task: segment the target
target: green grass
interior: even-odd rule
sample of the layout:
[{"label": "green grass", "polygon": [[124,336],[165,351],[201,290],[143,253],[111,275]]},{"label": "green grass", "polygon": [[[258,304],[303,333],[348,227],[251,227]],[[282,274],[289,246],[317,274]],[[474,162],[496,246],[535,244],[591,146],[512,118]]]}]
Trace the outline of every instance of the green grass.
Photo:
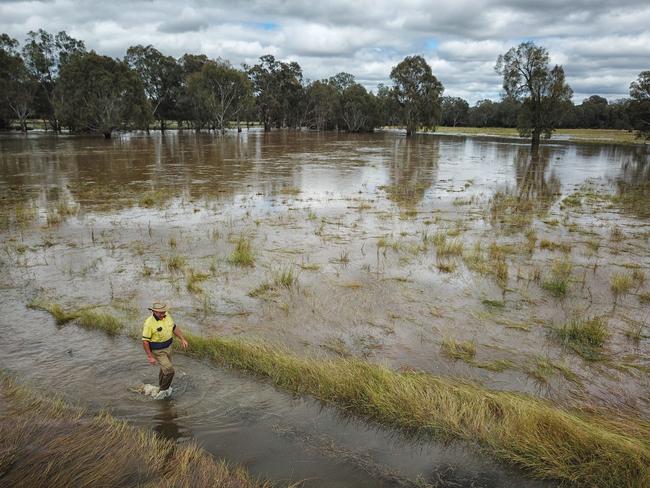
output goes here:
[{"label": "green grass", "polygon": [[617,225],[613,227],[612,228],[610,232],[610,240],[616,243],[621,242],[625,239],[625,234],[623,230],[618,226]]},{"label": "green grass", "polygon": [[127,488],[163,486],[181,488],[192,488],[202,486],[217,486],[225,488],[270,488],[270,483],[253,480],[243,468],[229,466],[224,461],[215,459],[192,441],[179,444],[172,440],[162,438],[151,431],[133,427],[105,412],[93,415],[67,404],[60,399],[35,392],[3,375],[0,379],[0,395],[2,407],[0,411],[0,484],[17,488],[46,487],[55,488],[103,486],[123,487]]},{"label": "green grass", "polygon": [[115,336],[124,330],[124,324],[116,318],[109,314],[95,311],[89,308],[83,308],[76,310],[66,311],[58,303],[35,300],[29,304],[29,308],[47,311],[54,317],[57,324],[62,325],[74,320],[81,326],[88,329],[96,329],[101,330],[110,335]]},{"label": "green grass", "polygon": [[560,298],[564,297],[569,290],[571,277],[573,266],[571,262],[564,260],[557,260],[552,263],[550,272],[545,277],[542,281],[541,286],[555,297]]},{"label": "green grass", "polygon": [[573,486],[628,487],[639,488],[647,486],[650,480],[650,423],[630,417],[601,416],[593,412],[562,409],[549,402],[523,394],[495,391],[473,384],[414,371],[395,372],[384,366],[356,359],[340,358],[326,360],[301,357],[273,346],[220,337],[200,337],[186,332],[190,355],[267,378],[277,386],[298,394],[308,394],[339,407],[344,411],[415,434],[427,434],[436,438],[462,440],[481,447],[493,457],[524,469],[531,477],[556,479]]},{"label": "green grass", "polygon": [[439,258],[455,256],[461,256],[463,252],[464,246],[463,242],[458,239],[454,239],[450,240],[444,239],[443,241],[436,245],[436,256]]},{"label": "green grass", "polygon": [[539,243],[540,249],[544,249],[552,251],[558,250],[564,253],[570,253],[572,248],[571,244],[567,243],[552,241],[546,239],[542,239]]},{"label": "green grass", "polygon": [[255,260],[255,256],[252,249],[252,245],[250,240],[244,236],[240,236],[235,245],[235,248],[227,260],[232,264],[240,266],[250,267],[254,266]]},{"label": "green grass", "polygon": [[297,284],[297,277],[292,266],[288,266],[286,267],[277,269],[272,272],[273,280],[273,284],[277,287],[281,287],[289,289],[293,287]]},{"label": "green grass", "polygon": [[564,346],[573,350],[584,359],[588,361],[595,361],[603,359],[603,348],[610,335],[608,330],[606,321],[600,317],[595,317],[584,319],[574,319],[563,325],[553,329],[555,335]]},{"label": "green grass", "polygon": [[166,264],[169,271],[179,271],[183,269],[187,264],[187,260],[184,256],[178,255],[172,255],[166,258]]},{"label": "green grass", "polygon": [[447,356],[453,359],[460,359],[466,361],[472,360],[476,354],[476,345],[474,342],[466,341],[457,342],[454,338],[449,338],[442,341],[441,351]]},{"label": "green grass", "polygon": [[611,275],[610,281],[610,288],[616,300],[623,295],[629,293],[634,286],[635,282],[634,276],[630,273],[624,273],[616,272]]},{"label": "green grass", "polygon": [[198,272],[190,268],[186,274],[186,289],[191,293],[198,294],[203,293],[203,289],[201,288],[200,284],[208,279],[209,275],[205,273]]},{"label": "green grass", "polygon": [[556,362],[545,356],[536,356],[532,359],[532,363],[525,370],[526,373],[540,383],[544,384],[548,384],[551,377],[559,374],[567,380],[579,385],[581,384],[580,378],[568,366]]},{"label": "green grass", "polygon": [[490,371],[495,372],[502,372],[509,369],[514,369],[515,365],[512,361],[505,359],[499,359],[488,362],[472,362],[471,364],[476,367]]},{"label": "green grass", "polygon": [[167,192],[160,190],[155,191],[149,191],[143,194],[140,198],[138,202],[140,206],[147,208],[157,207],[161,207],[164,203],[168,196]]}]

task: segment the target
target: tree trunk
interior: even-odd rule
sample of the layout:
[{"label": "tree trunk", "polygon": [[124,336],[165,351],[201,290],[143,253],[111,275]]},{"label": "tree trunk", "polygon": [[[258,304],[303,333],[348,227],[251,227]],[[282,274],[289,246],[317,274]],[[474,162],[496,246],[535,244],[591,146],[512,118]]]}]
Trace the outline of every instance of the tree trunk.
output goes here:
[{"label": "tree trunk", "polygon": [[162,133],[164,133],[166,128],[164,119],[160,119],[160,129]]},{"label": "tree trunk", "polygon": [[111,131],[106,131],[108,132],[104,132],[104,138],[107,139],[111,139],[112,133],[111,135]]},{"label": "tree trunk", "polygon": [[539,129],[535,128],[532,133],[531,144],[531,148],[535,149],[539,147],[540,144],[541,132]]}]

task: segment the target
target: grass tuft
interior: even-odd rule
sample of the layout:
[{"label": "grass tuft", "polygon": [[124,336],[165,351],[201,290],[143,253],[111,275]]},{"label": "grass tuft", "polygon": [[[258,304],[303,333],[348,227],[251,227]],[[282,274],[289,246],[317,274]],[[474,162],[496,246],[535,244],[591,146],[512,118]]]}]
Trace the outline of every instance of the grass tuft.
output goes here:
[{"label": "grass tuft", "polygon": [[476,354],[476,346],[474,342],[467,341],[457,342],[454,338],[444,339],[442,346],[442,350],[444,354],[453,359],[460,359],[466,361],[472,360]]},{"label": "grass tuft", "polygon": [[611,275],[610,281],[610,288],[616,300],[623,295],[629,293],[634,286],[635,280],[632,273],[624,273],[616,272]]},{"label": "grass tuft", "polygon": [[244,236],[240,236],[235,246],[235,248],[227,260],[232,264],[240,266],[254,266],[255,261],[255,257],[252,248],[251,241]]},{"label": "grass tuft", "polygon": [[600,317],[594,317],[586,319],[574,319],[560,327],[555,328],[554,332],[556,336],[563,344],[573,350],[584,359],[588,361],[594,361],[603,359],[602,351],[604,346],[610,335],[605,320]]},{"label": "grass tuft", "polygon": [[555,297],[565,297],[570,287],[570,281],[573,268],[572,263],[566,260],[557,260],[552,263],[550,273],[542,280],[541,287],[550,292]]}]

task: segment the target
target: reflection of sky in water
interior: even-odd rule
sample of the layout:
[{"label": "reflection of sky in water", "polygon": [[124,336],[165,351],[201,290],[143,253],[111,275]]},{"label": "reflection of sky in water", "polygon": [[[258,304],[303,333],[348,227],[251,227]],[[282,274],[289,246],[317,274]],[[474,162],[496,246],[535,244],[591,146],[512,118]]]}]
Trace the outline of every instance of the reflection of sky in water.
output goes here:
[{"label": "reflection of sky in water", "polygon": [[[24,137],[0,136],[0,189],[20,193],[23,198],[27,196],[44,211],[48,202],[81,201],[83,207],[92,207],[94,200],[104,204],[120,192],[127,194],[136,202],[143,192],[161,190],[173,195],[172,210],[188,201],[214,201],[221,205],[241,204],[271,211],[278,201],[305,200],[304,204],[317,208],[343,207],[350,198],[374,198],[378,186],[406,189],[415,204],[437,199],[453,200],[468,182],[466,192],[488,196],[495,191],[515,187],[530,156],[528,146],[520,143],[470,138],[422,136],[411,141],[393,133],[362,135],[275,132],[271,134],[253,131],[236,135],[221,136],[175,132],[149,137],[131,134],[112,141],[90,138],[35,136]],[[627,147],[554,144],[543,146],[540,151],[542,179],[558,179],[562,194],[571,193],[575,187],[592,178],[607,180],[621,176],[623,164],[632,159],[635,149]],[[136,218],[146,212],[132,208],[122,214],[127,218]],[[201,222],[201,212],[192,215],[186,214],[188,223]],[[83,187],[98,192],[87,197],[79,188]]]}]

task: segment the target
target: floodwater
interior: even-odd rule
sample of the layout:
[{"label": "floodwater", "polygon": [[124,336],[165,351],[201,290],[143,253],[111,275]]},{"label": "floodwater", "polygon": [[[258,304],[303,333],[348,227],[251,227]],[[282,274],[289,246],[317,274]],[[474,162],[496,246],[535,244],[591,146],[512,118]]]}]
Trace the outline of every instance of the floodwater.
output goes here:
[{"label": "floodwater", "polygon": [[[2,248],[0,367],[93,409],[107,408],[120,417],[181,441],[194,437],[214,455],[245,465],[252,473],[278,481],[305,481],[305,486],[414,486],[423,482],[445,486],[536,486],[467,448],[412,439],[340,414],[307,398],[295,398],[261,381],[177,355],[176,397],[170,402],[154,402],[127,391],[129,386],[155,380],[156,370],[148,365],[138,342],[69,326],[57,328],[49,314],[26,307],[34,299],[46,299],[70,308],[98,306],[138,329],[152,300],[167,300],[178,325],[196,333],[264,340],[309,356],[356,356],[397,368],[411,368],[474,381],[491,388],[527,392],[563,404],[613,409],[647,418],[649,410],[650,197],[628,192],[650,181],[650,162],[643,150],[621,146],[553,144],[532,157],[527,146],[512,141],[421,135],[409,141],[398,134],[349,135],[253,131],[223,136],[191,133],[130,134],[111,140],[38,134],[0,137],[0,176]],[[553,328],[581,318],[599,317],[609,332],[598,360],[588,360],[557,339]],[[570,263],[566,289],[559,295],[544,284],[557,262]],[[254,266],[238,266],[230,257],[239,239],[251,243]],[[470,359],[452,358],[444,346],[451,341],[472,343],[476,351]],[[489,256],[496,256],[508,268],[495,279]],[[613,292],[613,279],[628,274],[631,285]],[[497,203],[517,199],[516,209]]]}]

